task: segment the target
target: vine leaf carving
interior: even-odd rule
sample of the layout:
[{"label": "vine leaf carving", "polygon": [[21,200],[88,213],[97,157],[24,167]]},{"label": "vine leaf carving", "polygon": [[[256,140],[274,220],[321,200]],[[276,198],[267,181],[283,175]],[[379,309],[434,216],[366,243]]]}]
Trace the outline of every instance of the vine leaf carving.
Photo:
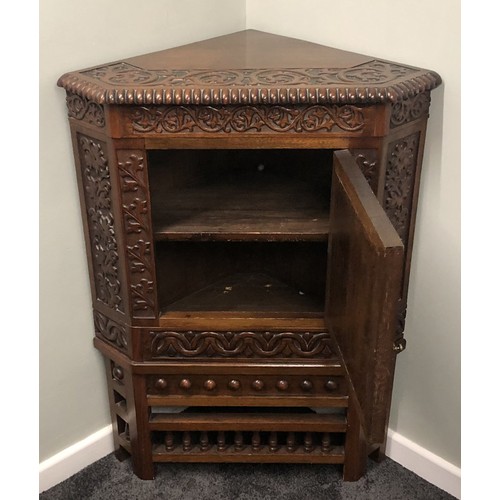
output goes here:
[{"label": "vine leaf carving", "polygon": [[308,132],[331,131],[335,129],[351,132],[361,131],[366,126],[362,108],[350,105],[341,106],[323,105],[290,107],[280,106],[247,106],[230,107],[192,106],[162,106],[134,108],[131,114],[132,130],[137,133],[173,133],[198,131],[215,133],[220,132],[230,133],[235,132],[241,133],[253,130],[258,131],[265,129],[274,132]]},{"label": "vine leaf carving", "polygon": [[68,112],[68,116],[83,121],[101,128],[105,126],[105,118],[103,106],[78,95],[68,93],[66,100]]},{"label": "vine leaf carving", "polygon": [[133,317],[156,317],[157,311],[154,260],[152,241],[147,175],[145,167],[145,157],[142,151],[128,150],[117,150],[118,169],[120,177],[120,181],[122,201],[122,214],[125,232],[127,264],[129,270],[132,313]]},{"label": "vine leaf carving", "polygon": [[402,240],[406,245],[408,240],[414,181],[417,165],[419,142],[419,133],[415,133],[389,144],[384,195],[384,208]]},{"label": "vine leaf carving", "polygon": [[123,312],[123,307],[121,295],[121,283],[119,277],[119,262],[118,247],[115,233],[114,220],[111,204],[111,185],[108,161],[106,156],[104,143],[83,135],[79,135],[79,152],[82,169],[82,177],[89,230],[90,249],[94,278],[96,300],[115,310]]}]

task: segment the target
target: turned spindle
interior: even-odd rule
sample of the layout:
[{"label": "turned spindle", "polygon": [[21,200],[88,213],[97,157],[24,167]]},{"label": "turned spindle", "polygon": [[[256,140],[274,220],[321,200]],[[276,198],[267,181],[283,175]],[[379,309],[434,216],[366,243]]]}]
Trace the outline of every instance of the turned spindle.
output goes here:
[{"label": "turned spindle", "polygon": [[201,431],[200,438],[200,447],[201,451],[207,451],[210,447],[208,433],[207,431]]},{"label": "turned spindle", "polygon": [[321,451],[325,453],[329,452],[330,450],[330,433],[326,432],[324,432],[322,436],[321,443]]},{"label": "turned spindle", "polygon": [[234,446],[235,450],[239,451],[243,449],[244,448],[243,437],[243,433],[240,431],[236,431],[235,433],[234,442]]},{"label": "turned spindle", "polygon": [[172,451],[174,448],[175,447],[174,442],[174,437],[173,432],[169,431],[167,431],[165,437],[165,446],[167,451]]},{"label": "turned spindle", "polygon": [[305,452],[311,452],[313,449],[313,442],[312,433],[310,432],[306,432],[304,438],[304,448]]},{"label": "turned spindle", "polygon": [[254,451],[258,451],[260,449],[261,443],[261,439],[260,432],[258,431],[254,431],[252,437],[252,448]]},{"label": "turned spindle", "polygon": [[295,451],[296,447],[295,433],[293,432],[288,432],[287,436],[286,443],[287,450],[291,452]]},{"label": "turned spindle", "polygon": [[219,431],[217,437],[217,450],[219,451],[223,451],[226,449],[225,436],[225,432],[223,431]]},{"label": "turned spindle", "polygon": [[270,434],[269,439],[269,450],[272,452],[274,452],[278,450],[278,438],[277,433],[276,431],[272,431]]},{"label": "turned spindle", "polygon": [[183,436],[183,451],[190,451],[192,448],[192,441],[191,432],[189,431],[184,431]]}]

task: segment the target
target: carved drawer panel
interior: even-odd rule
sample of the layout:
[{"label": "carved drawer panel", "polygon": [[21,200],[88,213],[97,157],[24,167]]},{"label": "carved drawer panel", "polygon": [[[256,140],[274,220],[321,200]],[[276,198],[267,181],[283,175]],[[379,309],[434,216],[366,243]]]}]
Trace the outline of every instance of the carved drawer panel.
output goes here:
[{"label": "carved drawer panel", "polygon": [[178,331],[150,331],[144,338],[144,360],[179,359],[214,359],[218,358],[247,359],[301,359],[305,360],[337,358],[330,333],[323,331]]},{"label": "carved drawer panel", "polygon": [[206,375],[172,374],[164,375],[160,374],[147,376],[147,394],[153,396],[183,396],[187,397],[200,396],[213,398],[222,397],[284,397],[297,396],[311,398],[318,396],[344,396],[348,394],[344,378],[340,376],[298,375],[243,375],[214,374]]}]

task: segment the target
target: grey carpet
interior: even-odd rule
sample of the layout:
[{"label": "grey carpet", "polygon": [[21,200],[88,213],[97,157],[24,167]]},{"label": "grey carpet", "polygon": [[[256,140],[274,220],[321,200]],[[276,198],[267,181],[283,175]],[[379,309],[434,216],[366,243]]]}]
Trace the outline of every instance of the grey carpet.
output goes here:
[{"label": "grey carpet", "polygon": [[367,474],[356,483],[342,482],[340,473],[334,466],[294,464],[160,464],[156,466],[157,476],[154,481],[142,481],[132,474],[130,460],[120,462],[111,454],[89,466],[72,477],[41,494],[39,500],[182,500],[332,500],[447,500],[453,497],[388,458],[379,464],[369,461]]}]

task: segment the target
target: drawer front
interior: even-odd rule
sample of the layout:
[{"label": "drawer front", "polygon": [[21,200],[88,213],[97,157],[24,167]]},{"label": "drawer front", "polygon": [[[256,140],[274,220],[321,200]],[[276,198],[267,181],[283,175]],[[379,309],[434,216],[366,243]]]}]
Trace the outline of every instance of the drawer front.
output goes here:
[{"label": "drawer front", "polygon": [[160,374],[147,376],[147,393],[151,396],[203,396],[216,398],[221,396],[228,397],[287,397],[296,396],[313,398],[318,396],[325,397],[337,397],[348,395],[344,377],[339,376],[315,375],[261,375],[255,374],[251,375],[245,374],[240,375],[216,374],[205,375],[195,374],[181,374]]},{"label": "drawer front", "polygon": [[152,361],[178,359],[295,359],[311,360],[324,359],[331,360],[337,358],[333,342],[329,333],[325,331],[289,331],[281,329],[277,331],[186,331],[145,330],[143,336],[143,352],[145,361]]}]

